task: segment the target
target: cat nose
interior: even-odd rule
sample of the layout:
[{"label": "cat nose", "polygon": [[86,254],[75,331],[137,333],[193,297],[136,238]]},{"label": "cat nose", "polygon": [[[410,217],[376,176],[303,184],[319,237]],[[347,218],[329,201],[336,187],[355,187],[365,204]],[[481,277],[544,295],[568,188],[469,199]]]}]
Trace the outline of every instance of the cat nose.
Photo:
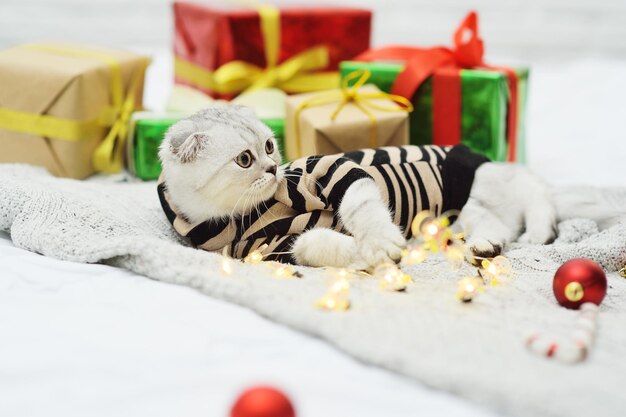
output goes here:
[{"label": "cat nose", "polygon": [[277,171],[277,167],[276,165],[272,165],[266,169],[266,172],[270,173],[274,175],[276,175]]}]

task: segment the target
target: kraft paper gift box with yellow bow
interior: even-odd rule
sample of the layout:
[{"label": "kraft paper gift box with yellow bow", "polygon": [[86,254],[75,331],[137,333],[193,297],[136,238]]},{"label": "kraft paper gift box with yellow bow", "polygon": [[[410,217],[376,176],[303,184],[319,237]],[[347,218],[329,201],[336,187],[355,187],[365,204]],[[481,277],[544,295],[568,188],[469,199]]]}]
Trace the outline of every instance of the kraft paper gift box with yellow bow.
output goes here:
[{"label": "kraft paper gift box with yellow bow", "polygon": [[56,44],[35,44],[0,50],[0,162],[27,163],[45,167],[54,175],[82,179],[96,172],[116,172],[122,169],[124,143],[128,121],[133,110],[140,108],[142,103],[144,73],[149,61],[146,57],[127,52]]},{"label": "kraft paper gift box with yellow bow", "polygon": [[[384,146],[401,146],[409,143],[409,130],[408,113],[413,110],[411,103],[404,98],[381,92],[375,85],[363,85],[369,74],[364,72],[357,72],[346,79],[342,89],[313,93],[308,93],[289,96],[286,103],[285,132],[285,141],[288,160],[310,155],[340,153],[365,148]],[[348,82],[358,78],[356,85],[348,88]]]},{"label": "kraft paper gift box with yellow bow", "polygon": [[223,0],[198,3],[181,1],[173,2],[175,35],[174,44],[176,82],[193,87],[219,98],[231,98],[245,90],[275,87],[290,93],[301,93],[339,87],[338,64],[368,49],[370,44],[371,10],[346,7],[278,7],[250,0]]}]

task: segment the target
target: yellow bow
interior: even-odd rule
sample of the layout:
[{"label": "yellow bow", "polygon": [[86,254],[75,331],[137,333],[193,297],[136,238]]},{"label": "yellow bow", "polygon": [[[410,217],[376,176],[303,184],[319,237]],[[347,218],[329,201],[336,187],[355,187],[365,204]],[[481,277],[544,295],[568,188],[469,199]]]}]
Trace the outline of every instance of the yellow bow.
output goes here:
[{"label": "yellow bow", "polygon": [[[295,139],[296,155],[301,156],[301,144],[299,132],[299,122],[300,113],[307,108],[319,106],[337,102],[339,103],[329,118],[334,121],[337,116],[348,103],[352,103],[358,107],[361,111],[367,115],[371,122],[370,137],[370,147],[378,147],[376,121],[375,115],[368,108],[384,111],[396,111],[413,112],[413,105],[409,100],[401,96],[378,91],[379,92],[360,93],[359,89],[364,85],[371,75],[370,70],[358,70],[347,75],[342,81],[341,90],[325,92],[316,95],[301,103],[296,110],[294,115],[295,121]],[[372,99],[381,99],[381,98],[390,100],[401,105],[403,107],[393,106],[383,106],[369,100]],[[351,87],[350,84],[352,80],[356,80]]]},{"label": "yellow bow", "polygon": [[232,61],[223,65],[215,71],[211,71],[179,58],[175,58],[175,71],[176,77],[202,89],[224,94],[236,94],[245,90],[249,91],[263,88],[276,87],[288,92],[305,92],[336,88],[339,84],[339,76],[337,72],[310,73],[314,71],[324,69],[329,64],[328,48],[323,46],[312,47],[294,56],[279,65],[278,59],[280,40],[280,11],[276,6],[263,5],[253,1],[237,0],[236,2],[256,9],[259,14],[267,67],[263,68],[244,61]]},{"label": "yellow bow", "polygon": [[79,121],[51,116],[11,110],[4,108],[0,109],[0,127],[9,130],[69,141],[78,141],[92,136],[104,127],[111,127],[107,135],[95,150],[92,159],[93,166],[98,172],[112,173],[119,172],[123,165],[123,152],[128,122],[132,113],[135,109],[135,99],[141,78],[147,63],[136,69],[132,76],[126,96],[125,97],[119,61],[105,54],[93,51],[58,46],[38,45],[26,45],[25,48],[62,55],[93,59],[106,63],[110,70],[110,90],[112,105],[105,108],[96,120]]}]

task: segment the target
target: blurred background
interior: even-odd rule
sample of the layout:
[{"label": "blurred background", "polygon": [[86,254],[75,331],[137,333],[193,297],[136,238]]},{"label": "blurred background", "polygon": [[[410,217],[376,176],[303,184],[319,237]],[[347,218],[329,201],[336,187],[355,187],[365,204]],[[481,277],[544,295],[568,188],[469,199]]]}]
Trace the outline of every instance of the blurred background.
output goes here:
[{"label": "blurred background", "polygon": [[[622,0],[339,0],[325,3],[371,8],[375,11],[374,44],[405,43],[429,45],[448,43],[453,29],[470,7],[480,12],[482,35],[488,41],[487,52],[490,56],[530,59],[569,59],[584,56],[619,58],[626,59],[626,1]],[[172,29],[170,0],[4,0],[0,6],[0,46],[4,47],[24,42],[44,39],[71,40],[118,47],[122,45],[143,48],[152,48],[170,45]],[[306,0],[282,0],[277,4],[319,4],[325,2]]]},{"label": "blurred background", "polygon": [[[528,165],[553,184],[626,185],[618,169],[626,159],[626,137],[623,126],[626,115],[626,85],[623,81],[626,75],[626,0],[484,0],[466,1],[444,0],[344,0],[329,3],[371,8],[374,12],[373,45],[404,44],[419,46],[450,45],[452,32],[469,9],[479,11],[481,32],[485,44],[487,62],[499,64],[527,64],[531,66],[531,78],[527,125],[528,143]],[[154,61],[148,72],[145,103],[152,109],[159,110],[167,98],[172,79],[171,52],[173,19],[170,0],[4,0],[0,5],[0,48],[32,41],[70,41],[119,48],[127,48],[150,54]],[[304,0],[284,0],[277,3],[291,5],[321,3]],[[590,167],[589,160],[602,162]]]}]

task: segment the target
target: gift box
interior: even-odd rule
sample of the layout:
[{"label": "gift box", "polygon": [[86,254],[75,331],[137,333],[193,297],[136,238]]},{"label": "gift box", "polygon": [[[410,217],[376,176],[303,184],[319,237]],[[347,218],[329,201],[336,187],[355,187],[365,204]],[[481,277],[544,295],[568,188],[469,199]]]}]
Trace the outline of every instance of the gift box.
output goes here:
[{"label": "gift box", "polygon": [[411,103],[402,98],[381,92],[375,85],[361,86],[369,73],[365,72],[352,73],[352,78],[358,79],[354,87],[347,88],[350,77],[344,83],[344,88],[320,93],[308,93],[289,96],[286,101],[285,138],[288,159],[292,160],[309,155],[340,153],[369,147],[388,146],[401,146],[409,143],[409,135],[408,114],[411,110]]},{"label": "gift box", "polygon": [[370,44],[371,14],[369,10],[343,7],[283,8],[267,5],[262,5],[255,8],[245,8],[229,2],[217,2],[198,4],[183,2],[174,2],[175,30],[175,76],[176,82],[197,88],[215,97],[230,98],[245,90],[260,88],[277,87],[292,93],[298,93],[339,87],[339,78],[337,72],[339,62],[348,59],[368,49]]},{"label": "gift box", "polygon": [[525,133],[524,126],[528,76],[528,68],[515,69],[485,64],[483,57],[483,42],[478,35],[477,15],[473,11],[465,18],[454,35],[454,47],[421,48],[400,46],[386,47],[370,50],[341,65],[341,73],[344,77],[356,70],[368,69],[372,74],[370,80],[382,90],[401,95],[412,101],[415,109],[410,118],[411,143],[419,145],[434,144],[443,146],[462,143],[496,161],[525,161]]},{"label": "gift box", "polygon": [[[460,142],[467,145],[472,150],[483,154],[495,161],[505,161],[507,157],[507,143],[506,128],[507,118],[508,82],[505,74],[495,71],[461,69],[458,74],[460,78],[461,92]],[[410,143],[417,145],[433,144],[433,82],[431,76],[421,84],[416,93],[411,99],[414,109],[409,118]],[[386,92],[391,92],[395,80],[405,68],[404,64],[377,62],[344,61],[340,65],[340,74],[342,79],[357,70],[371,70],[370,82]],[[524,117],[528,72],[527,68],[515,68],[518,79],[519,102],[518,107],[517,162],[525,162]]]},{"label": "gift box", "polygon": [[54,175],[83,179],[96,171],[115,172],[122,168],[122,155],[128,117],[133,110],[140,108],[142,103],[144,72],[149,62],[147,58],[127,52],[79,47],[64,45],[39,44],[21,46],[0,51],[0,79],[2,83],[0,90],[0,162],[26,163],[44,166]]},{"label": "gift box", "polygon": [[[168,128],[190,114],[162,114],[147,112],[137,112],[132,115],[128,132],[127,161],[129,171],[140,179],[147,180],[154,180],[158,178],[162,170],[158,154],[160,145]],[[276,137],[281,154],[284,150],[284,119],[261,119],[266,125],[272,129]]]}]

